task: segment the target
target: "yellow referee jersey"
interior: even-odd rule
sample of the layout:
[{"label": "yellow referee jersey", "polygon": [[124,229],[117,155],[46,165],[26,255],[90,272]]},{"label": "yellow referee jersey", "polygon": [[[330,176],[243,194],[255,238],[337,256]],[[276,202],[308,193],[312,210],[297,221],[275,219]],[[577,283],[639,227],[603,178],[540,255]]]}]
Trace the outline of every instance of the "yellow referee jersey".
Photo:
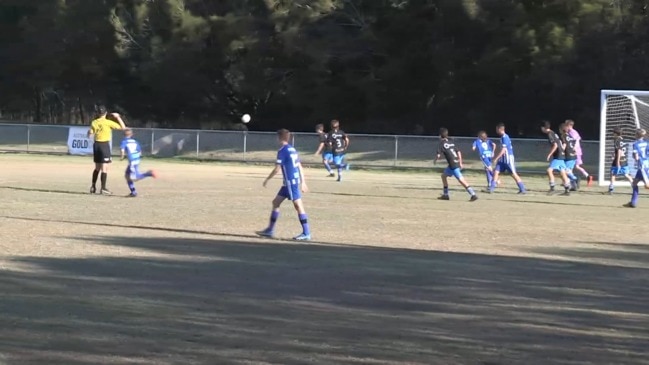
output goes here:
[{"label": "yellow referee jersey", "polygon": [[112,134],[112,129],[121,129],[121,125],[104,117],[102,117],[92,121],[91,126],[91,132],[94,136],[95,142],[107,142],[111,140]]}]

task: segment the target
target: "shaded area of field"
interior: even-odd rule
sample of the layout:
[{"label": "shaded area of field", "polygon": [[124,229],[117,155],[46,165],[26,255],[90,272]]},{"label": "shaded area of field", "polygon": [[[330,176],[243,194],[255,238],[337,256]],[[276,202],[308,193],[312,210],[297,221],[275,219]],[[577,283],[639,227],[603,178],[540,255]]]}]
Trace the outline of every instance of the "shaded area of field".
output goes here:
[{"label": "shaded area of field", "polygon": [[[34,268],[36,273],[4,271],[0,280],[3,292],[1,329],[3,340],[0,350],[11,364],[13,359],[22,363],[99,364],[136,362],[149,363],[330,363],[519,364],[646,364],[648,310],[646,305],[649,273],[646,268],[649,251],[646,246],[633,246],[636,268],[510,257],[328,245],[310,246],[235,242],[213,239],[175,239],[91,236],[89,241],[164,254],[165,258],[102,257],[79,259],[25,257],[16,261]],[[607,257],[615,259],[623,245],[608,246]]]},{"label": "shaded area of field", "polygon": [[[343,184],[335,183],[318,169],[307,170],[311,192],[304,197],[317,243],[300,245],[285,241],[258,239],[253,232],[266,224],[270,200],[280,182],[263,191],[260,186],[270,168],[209,164],[197,165],[145,160],[144,165],[158,169],[164,178],[139,182],[140,198],[127,199],[119,161],[114,164],[108,183],[117,196],[91,196],[86,193],[92,163],[88,158],[0,155],[0,233],[0,312],[0,364],[390,364],[494,365],[533,364],[649,364],[649,306],[649,240],[639,225],[647,211],[649,200],[642,198],[640,209],[621,209],[629,190],[621,188],[619,195],[603,196],[600,188],[591,188],[567,198],[543,195],[545,180],[525,177],[532,193],[519,197],[510,179],[495,195],[483,195],[477,203],[466,202],[468,196],[454,185],[451,202],[438,202],[439,178],[432,174],[349,171]],[[291,237],[299,226],[291,207],[285,206],[278,227],[278,237]]]}]

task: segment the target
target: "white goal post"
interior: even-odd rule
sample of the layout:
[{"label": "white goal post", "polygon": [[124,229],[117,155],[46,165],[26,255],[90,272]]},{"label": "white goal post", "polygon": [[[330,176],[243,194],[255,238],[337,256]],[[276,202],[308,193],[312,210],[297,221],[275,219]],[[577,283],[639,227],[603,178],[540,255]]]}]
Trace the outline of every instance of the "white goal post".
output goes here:
[{"label": "white goal post", "polygon": [[[635,133],[638,128],[643,128],[649,130],[649,91],[619,90],[601,90],[600,142],[599,161],[598,184],[602,186],[608,185],[610,180],[610,173],[612,158],[614,150],[612,140],[613,130],[616,126],[622,128],[622,137],[628,144],[627,153],[627,157],[632,177],[636,174],[636,164],[632,157],[632,145],[635,138]],[[628,181],[622,177],[616,178],[616,185],[629,185]]]}]

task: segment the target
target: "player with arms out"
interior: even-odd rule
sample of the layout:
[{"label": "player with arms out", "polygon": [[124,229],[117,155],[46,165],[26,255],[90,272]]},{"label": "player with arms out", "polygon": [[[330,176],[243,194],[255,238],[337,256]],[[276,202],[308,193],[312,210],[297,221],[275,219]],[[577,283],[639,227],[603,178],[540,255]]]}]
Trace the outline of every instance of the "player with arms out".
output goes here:
[{"label": "player with arms out", "polygon": [[340,122],[337,120],[331,120],[331,129],[328,136],[331,146],[332,146],[333,158],[334,163],[337,169],[338,176],[337,181],[340,182],[342,181],[342,172],[343,168],[350,168],[345,162],[345,155],[347,150],[349,146],[349,138],[344,131],[340,130]]},{"label": "player with arms out", "polygon": [[546,121],[541,126],[541,131],[547,135],[549,143],[551,147],[546,159],[550,164],[547,169],[547,173],[550,188],[547,194],[551,195],[555,193],[555,181],[554,172],[556,171],[560,173],[565,190],[564,195],[570,195],[570,184],[566,173],[565,154],[565,147],[559,136],[550,128],[550,123]]},{"label": "player with arms out", "polygon": [[302,233],[294,238],[294,240],[303,241],[307,241],[311,240],[310,228],[308,222],[308,218],[303,205],[302,197],[302,193],[308,191],[305,178],[298,154],[295,148],[289,144],[291,136],[290,132],[286,129],[282,129],[277,132],[281,147],[278,152],[276,165],[267,178],[263,181],[263,187],[267,186],[268,181],[281,171],[283,176],[283,185],[274,199],[272,203],[272,209],[269,226],[263,230],[256,233],[261,236],[271,238],[274,236],[274,231],[276,223],[279,217],[281,204],[287,199],[291,200],[298,214],[298,217],[303,229]]},{"label": "player with arms out", "polygon": [[611,195],[613,194],[617,175],[618,176],[623,176],[631,183],[633,183],[633,179],[630,174],[628,163],[627,152],[628,145],[622,136],[622,129],[616,126],[613,130],[613,156],[610,174],[610,183],[608,189],[608,194]]},{"label": "player with arms out", "polygon": [[333,162],[332,146],[327,133],[324,132],[324,124],[317,124],[315,130],[318,134],[319,140],[319,144],[316,152],[315,153],[316,156],[322,154],[323,163],[330,177],[334,177],[335,175],[329,163]]},{"label": "player with arms out", "polygon": [[106,184],[109,165],[112,161],[110,140],[112,139],[112,130],[120,130],[126,128],[125,124],[120,115],[112,112],[111,117],[117,120],[117,123],[107,118],[107,111],[106,107],[99,105],[96,109],[98,117],[92,121],[88,134],[88,138],[94,136],[93,153],[93,158],[95,166],[92,176],[92,184],[90,190],[91,195],[97,192],[96,183],[101,172],[101,188],[100,193],[106,195],[112,194],[107,188]]},{"label": "player with arms out", "polygon": [[639,183],[643,182],[646,189],[649,189],[649,142],[645,140],[646,130],[642,129],[638,129],[636,133],[637,140],[633,143],[633,156],[636,162],[637,172],[632,184],[632,197],[630,202],[624,205],[626,207],[633,208],[637,207],[639,195]]},{"label": "player with arms out", "polygon": [[142,155],[142,151],[140,145],[137,140],[134,139],[132,130],[127,128],[124,133],[125,137],[122,141],[120,146],[121,152],[121,160],[128,159],[128,165],[125,172],[125,178],[130,191],[129,197],[137,197],[137,192],[134,183],[137,181],[150,177],[157,178],[157,174],[154,170],[150,170],[145,173],[141,173],[139,169]]},{"label": "player with arms out", "polygon": [[454,142],[450,139],[448,129],[444,128],[440,128],[440,142],[434,163],[435,165],[442,155],[446,159],[448,166],[444,171],[441,176],[443,184],[443,194],[437,199],[444,200],[450,200],[448,184],[448,177],[454,176],[458,181],[467,191],[470,195],[470,201],[476,201],[478,198],[473,188],[468,183],[463,176],[461,170],[463,168],[462,155],[460,151],[456,149]]},{"label": "player with arms out", "polygon": [[565,121],[569,137],[576,140],[575,150],[576,152],[576,158],[575,169],[577,169],[588,182],[588,186],[592,185],[593,178],[583,167],[583,151],[581,147],[581,141],[582,139],[578,131],[574,129],[575,122],[570,119]]},{"label": "player with arms out", "polygon": [[474,142],[472,148],[473,151],[477,151],[484,166],[487,179],[487,189],[491,187],[493,179],[494,173],[492,166],[492,159],[496,148],[496,144],[489,139],[485,131],[479,131],[477,138]]},{"label": "player with arms out", "polygon": [[494,174],[491,185],[487,191],[488,193],[492,193],[495,189],[500,178],[500,174],[508,171],[511,172],[512,177],[515,181],[519,189],[518,194],[525,194],[526,192],[525,186],[516,170],[513,146],[510,138],[506,132],[504,123],[501,123],[496,126],[496,131],[500,139],[501,146],[499,154],[495,157],[494,162],[495,163]]}]

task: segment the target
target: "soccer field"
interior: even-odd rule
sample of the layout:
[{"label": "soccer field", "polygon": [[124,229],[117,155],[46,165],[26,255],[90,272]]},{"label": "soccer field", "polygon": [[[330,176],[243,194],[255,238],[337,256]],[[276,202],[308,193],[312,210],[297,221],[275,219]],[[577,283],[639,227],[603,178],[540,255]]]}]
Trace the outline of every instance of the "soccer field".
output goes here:
[{"label": "soccer field", "polygon": [[[510,176],[503,177],[504,187],[472,204],[453,180],[451,201],[437,201],[441,186],[437,173],[350,171],[342,185],[327,177],[323,169],[306,169],[310,191],[304,198],[315,242],[306,244],[256,238],[254,231],[266,227],[271,201],[282,181],[277,177],[266,190],[260,186],[272,167],[143,160],[143,168],[157,168],[161,178],[137,183],[140,197],[129,200],[123,178],[124,162],[114,162],[108,181],[115,196],[88,195],[92,158],[0,154],[0,313],[0,364],[460,364],[483,365],[538,364],[649,364],[649,233],[646,227],[649,205],[645,190],[638,209],[621,208],[629,199],[629,188],[620,188],[616,196],[604,196],[600,187],[588,188],[569,197],[545,196],[546,180],[523,176],[532,193],[519,197]],[[288,239],[301,231],[292,205],[284,204],[277,234]],[[484,176],[468,175],[474,187],[483,187]]]}]

